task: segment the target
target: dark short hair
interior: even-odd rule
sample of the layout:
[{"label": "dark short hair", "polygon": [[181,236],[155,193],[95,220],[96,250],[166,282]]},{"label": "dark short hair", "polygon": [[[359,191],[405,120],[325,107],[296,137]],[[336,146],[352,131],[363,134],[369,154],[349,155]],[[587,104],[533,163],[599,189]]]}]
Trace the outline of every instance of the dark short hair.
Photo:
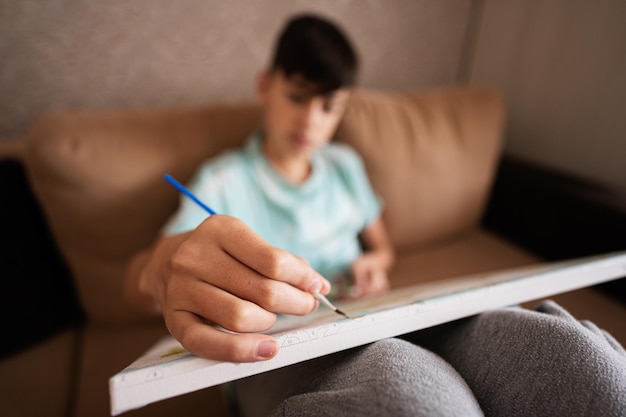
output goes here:
[{"label": "dark short hair", "polygon": [[358,67],[358,58],[348,38],[337,25],[322,17],[310,14],[301,14],[290,19],[280,34],[276,44],[271,70],[282,70],[287,77],[299,74],[309,81],[319,86],[320,93],[326,93],[340,88],[353,86],[356,82]]}]

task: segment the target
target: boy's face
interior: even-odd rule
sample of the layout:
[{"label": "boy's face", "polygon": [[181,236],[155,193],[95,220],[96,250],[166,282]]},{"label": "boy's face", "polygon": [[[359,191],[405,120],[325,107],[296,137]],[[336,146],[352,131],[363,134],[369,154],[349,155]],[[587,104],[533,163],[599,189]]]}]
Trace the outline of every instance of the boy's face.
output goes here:
[{"label": "boy's face", "polygon": [[282,71],[275,71],[268,73],[264,73],[259,77],[258,92],[265,111],[265,129],[267,145],[273,154],[282,158],[292,158],[307,157],[314,151],[330,141],[344,113],[350,93],[349,89],[339,89],[326,94],[320,94],[316,85],[308,81],[304,77],[297,75],[286,77]]}]

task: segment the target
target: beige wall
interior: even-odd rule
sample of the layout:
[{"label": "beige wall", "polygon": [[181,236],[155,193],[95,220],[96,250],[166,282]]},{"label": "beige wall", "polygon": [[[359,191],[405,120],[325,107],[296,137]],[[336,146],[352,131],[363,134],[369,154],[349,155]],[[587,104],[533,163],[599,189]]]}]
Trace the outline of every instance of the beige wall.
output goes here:
[{"label": "beige wall", "polygon": [[269,45],[285,18],[295,12],[309,10],[327,14],[344,25],[361,53],[363,64],[361,82],[363,86],[397,90],[430,87],[469,79],[502,89],[510,105],[510,118],[506,149],[507,153],[626,190],[626,111],[626,47],[626,2],[621,0],[393,0],[244,1],[190,0],[129,0],[122,2],[74,0],[44,1],[40,0],[0,1],[0,137],[19,136],[39,113],[53,109],[194,105],[207,102],[252,100],[255,74],[269,59]]},{"label": "beige wall", "polygon": [[485,0],[482,10],[480,28],[471,74],[471,80],[499,87],[506,94],[510,107],[506,152],[513,155],[589,179],[596,180],[626,192],[626,0]]},{"label": "beige wall", "polygon": [[301,1],[136,0],[114,1],[59,0],[55,1],[20,0],[0,2],[0,137],[18,136],[39,113],[53,109],[192,105],[220,101],[234,102],[254,98],[253,87],[257,71],[268,62],[270,44],[285,18],[294,12],[306,10],[322,12],[342,22],[362,54],[363,68],[361,80],[364,86],[399,90],[454,83],[461,63],[468,22],[475,0],[335,0]]}]

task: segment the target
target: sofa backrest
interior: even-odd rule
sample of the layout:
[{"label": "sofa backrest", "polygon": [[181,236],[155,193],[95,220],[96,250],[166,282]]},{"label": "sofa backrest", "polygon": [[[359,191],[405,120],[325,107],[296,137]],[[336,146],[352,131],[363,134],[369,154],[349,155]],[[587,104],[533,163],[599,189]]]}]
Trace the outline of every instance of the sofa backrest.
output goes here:
[{"label": "sofa backrest", "polygon": [[[121,290],[125,264],[132,254],[152,243],[163,224],[176,208],[180,195],[162,178],[166,171],[183,181],[187,181],[201,161],[227,148],[241,145],[249,132],[260,127],[260,110],[253,104],[215,105],[188,109],[102,112],[69,112],[45,115],[34,123],[25,140],[24,160],[32,186],[43,208],[58,245],[74,276],[83,307],[90,319],[105,322],[128,321],[138,317],[123,302]],[[337,139],[351,144],[362,156],[374,187],[385,201],[385,215],[393,242],[399,251],[437,243],[475,227],[482,212],[499,152],[504,115],[502,102],[497,94],[479,87],[457,87],[426,92],[402,94],[360,90],[355,92],[344,120],[337,133]]]},{"label": "sofa backrest", "polygon": [[504,104],[497,93],[483,87],[465,86],[404,94],[369,91],[357,94],[351,104],[336,137],[351,144],[362,156],[372,183],[385,202],[384,217],[396,249],[400,251],[436,244],[476,226],[482,214],[499,156],[505,117]]}]

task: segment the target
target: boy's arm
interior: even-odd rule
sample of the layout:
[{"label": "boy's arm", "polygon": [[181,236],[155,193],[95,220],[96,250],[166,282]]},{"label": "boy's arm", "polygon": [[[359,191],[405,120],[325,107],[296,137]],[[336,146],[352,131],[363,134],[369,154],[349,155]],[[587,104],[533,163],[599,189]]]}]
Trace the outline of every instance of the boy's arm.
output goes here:
[{"label": "boy's arm", "polygon": [[385,225],[381,217],[379,217],[362,231],[359,237],[363,246],[365,251],[363,255],[354,262],[352,266],[352,274],[358,297],[377,294],[385,292],[389,289],[388,274],[392,267],[395,261],[395,253]]},{"label": "boy's arm", "polygon": [[[311,294],[318,291],[324,294],[329,292],[331,286],[304,261],[267,243],[242,222],[229,216],[214,215],[208,218],[193,231],[173,236],[161,237],[151,249],[137,254],[128,264],[124,291],[129,304],[145,311],[161,312],[168,330],[185,348],[201,357],[218,360],[245,362],[264,360],[276,355],[278,347],[274,338],[258,333],[272,326],[278,313],[304,315],[314,310],[319,304]],[[218,326],[230,332],[222,331]]]}]

